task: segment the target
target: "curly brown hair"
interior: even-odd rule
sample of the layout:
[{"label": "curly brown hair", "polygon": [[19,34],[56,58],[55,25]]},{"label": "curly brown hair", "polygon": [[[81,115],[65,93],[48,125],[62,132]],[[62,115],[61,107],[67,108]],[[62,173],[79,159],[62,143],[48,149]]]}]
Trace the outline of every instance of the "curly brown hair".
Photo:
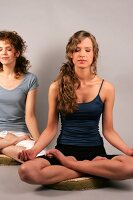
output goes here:
[{"label": "curly brown hair", "polygon": [[[15,69],[16,78],[18,78],[22,75],[27,73],[29,68],[30,68],[30,61],[26,59],[24,55],[23,55],[26,49],[27,48],[26,43],[22,38],[22,37],[19,36],[17,32],[13,31],[0,31],[0,40],[3,41],[9,41],[16,51],[17,52],[19,52],[19,57],[16,58],[16,63],[15,67],[14,71]],[[3,71],[3,66],[1,62],[0,63],[0,71]]]},{"label": "curly brown hair", "polygon": [[77,32],[71,37],[70,38],[66,47],[66,57],[68,61],[68,62],[63,64],[60,70],[60,72],[56,80],[58,81],[58,91],[57,106],[58,110],[66,114],[71,113],[72,113],[76,110],[77,106],[77,101],[76,103],[77,97],[75,91],[80,85],[79,79],[78,78],[75,73],[74,66],[71,56],[73,52],[75,52],[76,49],[78,44],[86,38],[90,38],[92,42],[93,46],[93,55],[94,53],[93,61],[91,66],[94,74],[97,74],[97,61],[99,49],[98,46],[96,39],[92,34],[86,31],[82,30]]}]

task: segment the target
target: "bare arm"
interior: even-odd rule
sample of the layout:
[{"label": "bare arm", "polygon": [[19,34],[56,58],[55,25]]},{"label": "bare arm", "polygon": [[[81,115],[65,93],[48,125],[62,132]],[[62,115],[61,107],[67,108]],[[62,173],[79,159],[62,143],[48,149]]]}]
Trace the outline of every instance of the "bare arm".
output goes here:
[{"label": "bare arm", "polygon": [[26,105],[26,113],[25,118],[28,129],[31,134],[31,135],[35,141],[38,140],[38,139],[40,135],[38,127],[37,118],[36,119],[35,109],[36,99],[37,89],[32,89],[34,90],[29,91],[27,96]]},{"label": "bare arm", "polygon": [[[19,155],[20,159],[23,160],[23,157],[27,158],[24,160],[32,159],[43,149],[48,146],[53,139],[57,133],[58,129],[58,115],[56,101],[57,103],[57,83],[53,82],[55,83],[52,83],[49,89],[48,101],[49,105],[48,118],[47,126],[46,127],[42,133],[38,140],[34,146],[31,150],[24,150],[22,154]],[[25,156],[23,156],[23,154],[24,152]],[[27,155],[30,154],[31,154],[31,156]]]},{"label": "bare arm", "polygon": [[113,108],[114,104],[115,92],[114,87],[109,83],[105,83],[105,87],[104,90],[106,95],[105,96],[105,102],[103,116],[102,122],[103,126],[103,134],[107,141],[115,147],[121,151],[126,154],[129,154],[129,147],[127,145],[116,131],[114,130],[113,125]]}]

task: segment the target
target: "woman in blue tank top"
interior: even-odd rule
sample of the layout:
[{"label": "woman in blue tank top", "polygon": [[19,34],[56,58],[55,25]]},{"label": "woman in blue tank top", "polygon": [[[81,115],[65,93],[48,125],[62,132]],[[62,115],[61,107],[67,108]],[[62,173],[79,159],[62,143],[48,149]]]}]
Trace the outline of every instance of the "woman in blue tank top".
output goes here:
[{"label": "woman in blue tank top", "polygon": [[[20,159],[27,162],[21,165],[19,169],[19,174],[22,180],[29,183],[40,184],[52,184],[61,181],[82,176],[87,173],[113,179],[118,179],[133,178],[133,158],[129,156],[133,154],[133,149],[129,148],[114,129],[112,116],[114,100],[114,88],[111,83],[108,82],[97,75],[97,61],[99,49],[95,37],[91,34],[85,31],[78,31],[70,38],[66,47],[66,55],[68,62],[62,65],[58,78],[51,85],[49,91],[49,106],[48,123],[46,128],[33,148],[25,151],[19,154]],[[128,156],[123,156],[107,155],[104,148],[103,139],[99,131],[99,121],[102,114],[102,135],[106,138],[108,142]],[[59,115],[61,119],[61,128],[60,133],[57,139],[57,144],[55,149],[48,151],[45,157],[34,159],[37,153],[50,144],[50,143],[56,135],[58,130],[58,125]]]}]

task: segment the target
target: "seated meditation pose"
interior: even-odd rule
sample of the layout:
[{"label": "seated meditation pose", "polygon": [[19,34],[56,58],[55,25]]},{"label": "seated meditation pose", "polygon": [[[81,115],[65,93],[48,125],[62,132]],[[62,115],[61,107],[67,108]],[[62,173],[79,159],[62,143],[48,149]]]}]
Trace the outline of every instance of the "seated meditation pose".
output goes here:
[{"label": "seated meditation pose", "polygon": [[[88,173],[94,175],[117,180],[122,179],[133,178],[133,148],[130,148],[123,140],[113,127],[113,109],[115,92],[112,84],[100,77],[97,73],[97,61],[99,50],[96,38],[89,32],[82,30],[73,34],[68,41],[66,48],[66,54],[67,62],[61,67],[60,72],[55,81],[50,85],[49,92],[49,104],[48,123],[35,145],[30,149],[21,151],[18,156],[19,160],[26,161],[19,168],[19,173],[21,180],[31,184],[41,184],[45,185],[52,184],[69,179],[81,177]],[[36,157],[37,154],[51,143],[58,132],[59,116],[61,120],[61,129],[57,139],[57,143],[54,149],[48,151],[45,156]],[[113,155],[108,155],[104,147],[103,137],[113,146],[122,152],[121,156]],[[99,122],[101,116],[102,118],[102,136],[99,130]]]},{"label": "seated meditation pose", "polygon": [[35,106],[36,98],[38,83],[37,77],[33,74],[28,71],[30,66],[30,62],[25,58],[24,53],[26,49],[26,45],[24,40],[17,33],[13,31],[0,31],[0,152],[15,158],[18,159],[18,152],[26,148],[31,148],[38,139],[40,134],[39,133],[38,125],[35,113]]}]

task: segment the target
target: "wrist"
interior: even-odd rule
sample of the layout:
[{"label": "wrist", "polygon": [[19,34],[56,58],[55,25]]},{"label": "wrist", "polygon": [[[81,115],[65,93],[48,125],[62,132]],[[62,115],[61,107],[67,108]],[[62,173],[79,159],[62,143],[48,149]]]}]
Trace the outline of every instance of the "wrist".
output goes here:
[{"label": "wrist", "polygon": [[128,147],[124,149],[123,152],[124,154],[129,155],[130,155],[130,148]]},{"label": "wrist", "polygon": [[39,153],[38,149],[34,146],[32,147],[32,151],[35,156]]}]

